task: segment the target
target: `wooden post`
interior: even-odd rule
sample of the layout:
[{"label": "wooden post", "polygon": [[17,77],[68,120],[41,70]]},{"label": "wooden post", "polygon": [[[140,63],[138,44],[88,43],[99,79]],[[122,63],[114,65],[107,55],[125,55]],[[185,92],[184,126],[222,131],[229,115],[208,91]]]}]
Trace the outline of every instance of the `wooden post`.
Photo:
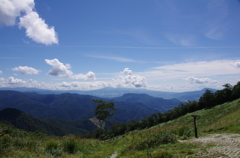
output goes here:
[{"label": "wooden post", "polygon": [[196,118],[201,116],[198,115],[191,115],[194,119],[194,125],[195,137],[198,138],[198,133],[197,131]]}]

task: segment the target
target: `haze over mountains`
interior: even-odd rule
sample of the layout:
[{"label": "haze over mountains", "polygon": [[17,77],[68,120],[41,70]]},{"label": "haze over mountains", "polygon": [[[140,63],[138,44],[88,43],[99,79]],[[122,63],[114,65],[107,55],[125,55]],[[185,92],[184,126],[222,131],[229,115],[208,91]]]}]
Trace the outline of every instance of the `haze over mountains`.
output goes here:
[{"label": "haze over mountains", "polygon": [[106,101],[110,101],[114,102],[117,109],[116,113],[119,117],[114,117],[113,119],[118,122],[128,122],[131,120],[139,120],[150,115],[154,113],[160,112],[164,112],[174,107],[179,105],[180,101],[176,99],[166,99],[154,97],[146,94],[126,94],[121,97],[113,98],[110,99],[97,97],[88,95],[82,95],[73,93],[51,94],[40,94],[32,92],[23,92],[11,91],[5,90],[7,91],[0,91],[0,109],[9,108],[15,108],[27,113],[37,118],[47,118],[52,117],[62,119],[70,120],[74,120],[92,117],[94,116],[94,110],[97,104],[93,102],[92,99],[101,99]]},{"label": "haze over mountains", "polygon": [[202,94],[206,91],[206,89],[212,90],[213,92],[217,91],[215,89],[205,88],[201,90],[197,91],[181,92],[168,92],[158,91],[154,91],[143,89],[123,88],[105,88],[96,90],[86,91],[79,91],[81,90],[75,91],[71,90],[67,91],[55,90],[48,90],[33,88],[27,88],[21,87],[23,88],[0,88],[0,90],[10,90],[22,92],[35,92],[39,94],[53,94],[70,93],[74,93],[79,94],[90,95],[105,98],[110,98],[119,97],[127,93],[146,94],[156,97],[160,97],[166,99],[172,99],[174,98],[182,101],[193,100],[197,101]]},{"label": "haze over mountains", "polygon": [[[117,117],[112,117],[111,120],[106,122],[106,129],[109,129],[113,124],[122,123],[126,123],[134,120],[138,121],[155,113],[161,112],[165,112],[179,105],[180,101],[191,100],[198,100],[201,95],[205,92],[205,89],[198,91],[178,93],[161,92],[155,91],[150,91],[142,89],[138,90],[134,89],[114,89],[110,88],[91,91],[68,91],[68,93],[61,91],[50,91],[37,89],[19,88],[8,90],[0,90],[0,113],[1,115],[0,120],[16,127],[30,131],[34,131],[38,130],[51,135],[56,135],[75,134],[79,135],[89,133],[97,128],[90,120],[94,115],[94,111],[96,104],[91,99],[100,99],[109,102],[114,102],[117,110],[116,113]],[[166,98],[173,98],[171,99],[164,99]],[[19,91],[12,91],[17,90]]]}]

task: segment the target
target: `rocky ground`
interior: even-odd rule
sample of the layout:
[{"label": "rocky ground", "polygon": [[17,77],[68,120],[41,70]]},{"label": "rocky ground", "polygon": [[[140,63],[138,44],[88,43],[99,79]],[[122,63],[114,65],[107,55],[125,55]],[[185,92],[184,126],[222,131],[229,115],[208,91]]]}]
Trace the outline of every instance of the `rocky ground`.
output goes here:
[{"label": "rocky ground", "polygon": [[219,157],[224,158],[240,158],[240,134],[210,134],[209,136],[203,137],[187,140],[182,140],[179,142],[184,142],[196,144],[201,146],[197,149],[196,150],[197,153],[192,157],[211,158]]}]

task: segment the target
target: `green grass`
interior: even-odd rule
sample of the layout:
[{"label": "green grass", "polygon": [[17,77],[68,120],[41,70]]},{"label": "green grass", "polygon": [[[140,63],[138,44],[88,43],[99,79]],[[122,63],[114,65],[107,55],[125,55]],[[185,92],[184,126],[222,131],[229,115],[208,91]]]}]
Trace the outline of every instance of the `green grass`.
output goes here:
[{"label": "green grass", "polygon": [[157,125],[148,129],[132,131],[132,132],[108,141],[101,141],[94,139],[85,139],[72,135],[61,137],[48,136],[40,132],[28,132],[10,127],[0,123],[0,157],[6,158],[13,157],[13,158],[24,157],[35,158],[33,157],[48,158],[58,157],[65,158],[101,158],[110,157],[116,150],[118,157],[124,158],[147,158],[145,157],[154,158],[170,158],[191,156],[195,154],[195,149],[199,148],[203,151],[211,145],[202,148],[201,145],[177,142],[180,139],[189,139],[194,136],[192,114],[201,116],[197,120],[197,124],[200,137],[209,133],[240,133],[240,103],[240,99],[217,106],[211,109],[205,109],[190,113],[177,119]]}]

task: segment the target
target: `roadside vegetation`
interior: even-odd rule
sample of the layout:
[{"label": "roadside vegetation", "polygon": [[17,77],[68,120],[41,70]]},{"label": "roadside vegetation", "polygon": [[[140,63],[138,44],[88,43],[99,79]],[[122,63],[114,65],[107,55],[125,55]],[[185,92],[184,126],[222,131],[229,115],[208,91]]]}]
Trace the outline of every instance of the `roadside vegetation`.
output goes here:
[{"label": "roadside vegetation", "polygon": [[[15,158],[24,157],[24,158],[31,157],[47,157],[51,158],[55,157],[68,158],[82,157],[95,158],[100,158],[111,157],[115,152],[116,157],[127,158],[147,158],[167,158],[193,156],[197,153],[198,149],[205,150],[214,146],[214,144],[207,144],[207,146],[203,146],[200,144],[196,144],[180,141],[183,140],[188,140],[194,138],[193,118],[190,115],[200,115],[197,119],[197,123],[199,138],[212,133],[236,133],[240,134],[240,97],[235,95],[240,95],[240,93],[236,94],[236,90],[240,91],[240,83],[232,87],[226,84],[224,90],[214,93],[207,91],[198,102],[193,102],[183,103],[178,107],[171,110],[168,113],[179,111],[179,117],[176,113],[173,118],[166,119],[168,115],[164,113],[158,116],[161,116],[167,120],[160,122],[157,118],[152,125],[148,125],[143,128],[128,129],[123,132],[115,135],[110,131],[105,132],[105,139],[103,140],[88,138],[90,135],[81,136],[69,135],[63,137],[49,136],[43,133],[37,131],[33,132],[28,132],[10,127],[0,122],[0,157],[17,157]],[[199,108],[191,112],[183,112],[184,105],[189,105],[189,109]],[[131,124],[144,124],[143,121],[137,122],[133,121]],[[220,97],[220,93],[221,95],[223,103],[220,103],[216,97]],[[205,102],[212,101],[212,104],[202,104]],[[228,97],[224,97],[224,95],[228,95]],[[200,108],[201,104],[204,108]],[[113,131],[117,126],[112,129]],[[196,107],[191,106],[196,105]]]}]

